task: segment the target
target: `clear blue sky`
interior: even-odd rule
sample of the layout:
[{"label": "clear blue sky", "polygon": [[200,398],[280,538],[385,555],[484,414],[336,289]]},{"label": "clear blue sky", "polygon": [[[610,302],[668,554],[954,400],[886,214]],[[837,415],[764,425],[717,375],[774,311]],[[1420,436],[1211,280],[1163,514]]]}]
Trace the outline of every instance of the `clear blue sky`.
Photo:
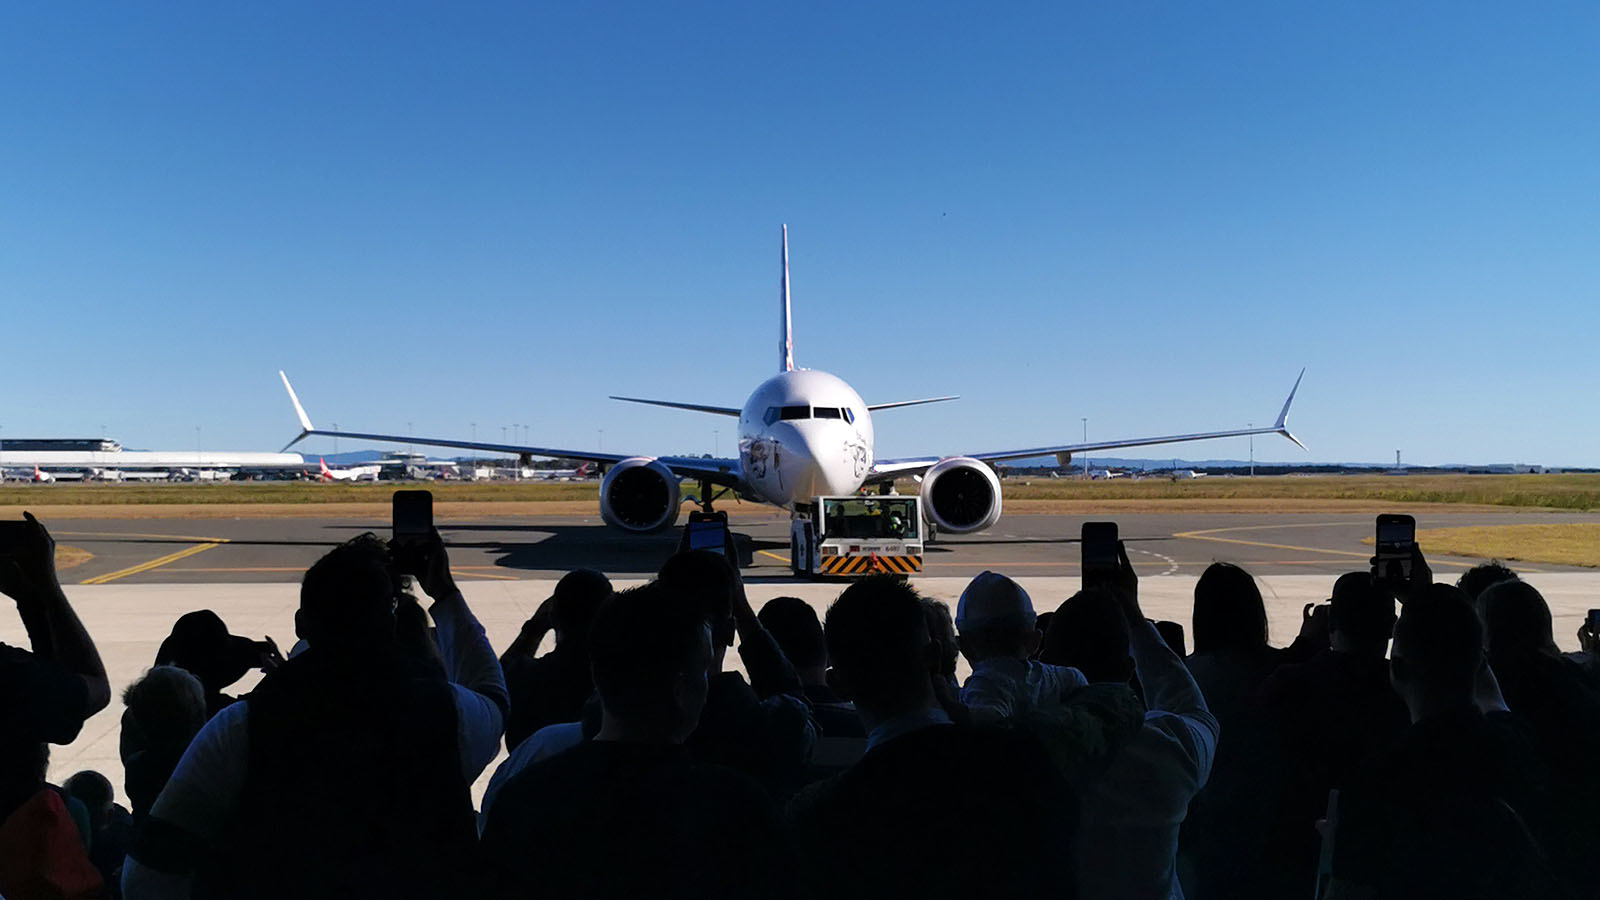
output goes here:
[{"label": "clear blue sky", "polygon": [[[1600,8],[1592,4],[1388,3],[935,3],[279,4],[13,4],[0,11],[0,300],[7,334],[0,437],[108,433],[133,446],[209,449],[274,449],[297,430],[274,373],[287,368],[315,420],[355,428],[494,438],[511,422],[551,445],[657,452],[729,451],[732,421],[605,401],[609,392],[735,405],[775,366],[778,224],[790,223],[798,363],[845,376],[870,402],[960,392],[963,402],[879,416],[879,454],[973,451],[1078,439],[1086,415],[1092,438],[1196,430],[1270,421],[1300,366],[1309,368],[1292,420],[1310,455],[1274,438],[1256,442],[1260,459],[1466,461],[1600,465],[1600,262]],[[1243,439],[1180,449],[1183,456],[1244,456]]]}]

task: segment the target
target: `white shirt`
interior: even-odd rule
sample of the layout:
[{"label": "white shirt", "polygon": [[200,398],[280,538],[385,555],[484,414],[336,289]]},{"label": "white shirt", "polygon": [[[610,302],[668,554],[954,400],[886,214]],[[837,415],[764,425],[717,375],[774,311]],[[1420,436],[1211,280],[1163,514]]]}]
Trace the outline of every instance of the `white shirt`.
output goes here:
[{"label": "white shirt", "polygon": [[1082,673],[1074,668],[1009,657],[996,657],[978,661],[962,688],[960,698],[971,711],[975,723],[985,724],[1020,716],[1033,708],[1057,705],[1067,693],[1088,683]]},{"label": "white shirt", "polygon": [[1116,751],[1106,771],[1082,788],[1077,843],[1077,875],[1079,900],[1162,898],[1181,900],[1183,894],[1176,875],[1177,837],[1189,803],[1210,776],[1220,726],[1208,709],[1200,690],[1184,663],[1166,646],[1152,624],[1144,622],[1130,629],[1130,652],[1149,707],[1142,728]]},{"label": "white shirt", "polygon": [[[150,816],[166,821],[209,843],[217,840],[246,785],[249,759],[248,703],[240,701],[223,709],[197,733],[152,807]],[[440,599],[430,609],[456,710],[458,750],[464,778],[470,785],[498,753],[504,722],[500,706],[479,690],[504,699],[506,690],[498,660],[480,624],[458,592]],[[146,867],[130,856],[125,864],[122,885],[126,900],[160,897],[188,897],[192,876],[162,873]]]}]

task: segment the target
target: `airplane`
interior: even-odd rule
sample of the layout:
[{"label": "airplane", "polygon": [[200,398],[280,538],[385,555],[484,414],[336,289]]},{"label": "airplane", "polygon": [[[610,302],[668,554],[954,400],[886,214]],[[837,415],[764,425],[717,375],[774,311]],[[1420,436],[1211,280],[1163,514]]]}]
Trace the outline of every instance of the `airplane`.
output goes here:
[{"label": "airplane", "polygon": [[841,377],[795,366],[790,292],[787,228],[782,226],[778,372],[758,385],[741,407],[617,396],[611,399],[737,418],[739,455],[729,458],[658,456],[315,428],[283,370],[279,374],[302,430],[283,450],[310,436],[325,436],[515,454],[524,461],[534,456],[572,458],[599,464],[604,472],[599,491],[599,512],[606,523],[625,532],[644,534],[664,530],[676,524],[682,502],[681,481],[699,482],[699,496],[688,498],[704,510],[730,492],[743,499],[794,510],[817,496],[850,495],[868,487],[887,493],[897,478],[919,478],[925,515],[935,530],[955,534],[978,532],[993,526],[1002,512],[1001,483],[993,466],[1003,461],[1052,455],[1065,468],[1075,453],[1263,434],[1278,434],[1306,449],[1288,429],[1287,416],[1305,370],[1301,371],[1272,426],[1108,440],[957,454],[882,459],[875,456],[872,413],[957,399],[951,396],[868,404]]},{"label": "airplane", "polygon": [[574,468],[554,469],[539,469],[535,468],[525,470],[526,476],[534,480],[582,480],[587,479],[590,463],[583,463]]},{"label": "airplane", "polygon": [[326,464],[325,459],[319,457],[319,472],[314,478],[323,482],[342,481],[377,481],[382,466],[376,464],[355,466],[332,469]]}]

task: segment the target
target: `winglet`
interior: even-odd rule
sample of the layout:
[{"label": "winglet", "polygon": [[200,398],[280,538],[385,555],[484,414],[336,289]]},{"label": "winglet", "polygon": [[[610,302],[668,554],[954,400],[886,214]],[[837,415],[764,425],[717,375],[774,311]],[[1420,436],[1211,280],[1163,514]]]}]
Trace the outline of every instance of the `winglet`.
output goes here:
[{"label": "winglet", "polygon": [[306,412],[295,393],[285,373],[281,369],[279,374],[302,428],[301,433],[284,447],[282,451],[286,451],[315,430]]},{"label": "winglet", "polygon": [[785,223],[781,228],[781,323],[779,372],[794,371],[792,328],[787,239],[787,227]]},{"label": "winglet", "polygon": [[1305,372],[1303,368],[1290,392],[1274,425],[1276,432],[1290,440],[1303,450],[1307,450],[1304,444],[1289,431],[1287,421],[1289,410]]}]

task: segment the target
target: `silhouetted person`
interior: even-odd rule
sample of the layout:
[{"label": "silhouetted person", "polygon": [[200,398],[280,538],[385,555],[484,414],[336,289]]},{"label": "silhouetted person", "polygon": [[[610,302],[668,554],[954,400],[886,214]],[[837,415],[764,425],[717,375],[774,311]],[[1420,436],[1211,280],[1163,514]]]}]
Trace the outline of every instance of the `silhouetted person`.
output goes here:
[{"label": "silhouetted person", "polygon": [[827,684],[828,657],[822,626],[813,607],[796,597],[777,597],[764,604],[758,614],[759,620],[797,671],[805,697],[825,738],[865,738],[865,730],[853,706],[837,696]]},{"label": "silhouetted person", "polygon": [[672,596],[669,587],[655,583],[619,593],[603,605],[592,627],[591,667],[602,707],[602,723],[595,738],[522,771],[506,782],[484,825],[483,851],[492,876],[491,896],[508,898],[781,897],[793,894],[787,844],[771,800],[755,781],[733,770],[694,762],[683,746],[705,707],[714,665],[711,629],[694,607]]},{"label": "silhouetted person", "polygon": [[144,822],[156,798],[167,783],[190,742],[209,718],[203,685],[194,675],[176,666],[155,666],[124,690],[122,699],[126,707],[121,720],[119,755],[124,767],[124,786],[130,800],[135,824]]},{"label": "silhouetted person", "polygon": [[[535,731],[548,725],[577,721],[594,690],[589,668],[589,631],[599,606],[612,595],[612,585],[602,573],[582,568],[563,575],[551,595],[524,624],[515,642],[500,656],[511,703],[506,730],[506,746],[513,749]],[[540,658],[534,656],[541,641],[553,629],[556,641],[554,649]]]},{"label": "silhouetted person", "polygon": [[1262,596],[1252,575],[1230,563],[1213,563],[1201,576],[1194,589],[1193,638],[1195,651],[1186,661],[1222,731],[1210,780],[1191,805],[1183,836],[1183,852],[1193,869],[1193,896],[1234,900],[1263,895],[1263,856],[1279,786],[1271,735],[1257,702],[1258,693],[1268,676],[1281,664],[1304,660],[1322,648],[1306,638],[1287,650],[1268,645],[1268,623]]},{"label": "silhouetted person", "polygon": [[115,803],[113,784],[102,774],[91,769],[76,773],[65,780],[62,786],[65,792],[81,802],[89,814],[90,828],[89,857],[101,875],[111,896],[121,896],[116,889],[123,861],[130,846],[133,834],[133,825],[129,811]]},{"label": "silhouetted person", "polygon": [[1032,658],[1042,639],[1031,598],[1014,580],[988,570],[973,578],[958,600],[955,622],[958,646],[973,670],[961,689],[960,700],[967,706],[975,722],[994,723],[1026,716],[1033,708],[1059,706],[1069,692],[1088,683],[1082,673],[1069,666],[1052,665]]},{"label": "silhouetted person", "polygon": [[1481,600],[1483,593],[1492,585],[1505,581],[1515,581],[1520,580],[1516,572],[1497,560],[1492,560],[1474,566],[1461,574],[1456,584],[1467,596],[1482,621],[1484,614],[1484,610]]},{"label": "silhouetted person", "polygon": [[[777,797],[788,796],[801,782],[818,736],[818,727],[811,715],[798,674],[750,607],[739,572],[720,554],[702,549],[677,553],[662,565],[658,578],[679,598],[700,612],[712,630],[713,663],[709,694],[699,725],[686,743],[691,755],[699,762],[730,766],[756,778]],[[749,683],[739,672],[723,671],[725,656],[737,635],[739,655],[749,675]]]},{"label": "silhouetted person", "polygon": [[11,897],[35,896],[40,885],[52,885],[68,897],[98,886],[101,880],[90,863],[81,842],[74,847],[68,839],[76,832],[63,795],[45,783],[49,744],[72,743],[87,718],[109,704],[110,691],[105,670],[95,646],[67,600],[56,575],[53,541],[44,527],[25,512],[26,524],[10,535],[14,542],[0,550],[0,591],[13,599],[31,644],[28,650],[0,644],[0,895]]},{"label": "silhouetted person", "polygon": [[1479,598],[1486,622],[1486,642],[1493,671],[1509,710],[1527,724],[1550,768],[1555,790],[1551,797],[1553,830],[1546,846],[1571,883],[1581,877],[1585,885],[1584,896],[1600,896],[1600,878],[1594,878],[1595,850],[1600,847],[1600,704],[1578,664],[1560,654],[1554,643],[1551,613],[1543,597],[1531,584],[1518,580],[1502,580],[1485,589]]},{"label": "silhouetted person", "polygon": [[267,673],[282,663],[283,658],[270,638],[260,641],[230,634],[223,620],[211,609],[186,613],[175,622],[171,632],[158,648],[154,665],[174,665],[189,672],[199,679],[206,692],[208,718],[237,699],[222,692],[254,668]]},{"label": "silhouetted person", "polygon": [[1334,584],[1330,602],[1331,646],[1304,663],[1286,665],[1271,674],[1262,690],[1262,703],[1283,760],[1283,778],[1276,819],[1265,861],[1276,881],[1279,897],[1301,892],[1314,882],[1320,842],[1314,823],[1325,814],[1329,789],[1343,787],[1366,760],[1392,743],[1409,724],[1407,708],[1390,686],[1387,651],[1395,620],[1393,594],[1376,586],[1367,571],[1343,574]]},{"label": "silhouetted person", "polygon": [[186,896],[206,897],[434,897],[474,893],[476,831],[468,787],[498,750],[506,698],[497,659],[451,577],[443,544],[437,536],[406,557],[429,597],[444,666],[402,649],[396,637],[395,608],[405,582],[388,547],[369,533],[325,554],[304,576],[295,623],[308,648],[269,674],[247,698],[217,713],[195,737],[142,827],[124,870],[123,887],[127,898]]},{"label": "silhouetted person", "polygon": [[835,690],[854,701],[868,729],[868,751],[849,771],[807,788],[790,803],[791,819],[806,871],[814,881],[808,893],[831,897],[891,897],[943,898],[1072,896],[1070,854],[1076,810],[1071,795],[1036,740],[1018,735],[954,726],[934,695],[938,650],[930,639],[922,599],[901,578],[873,575],[849,586],[826,613],[825,629]]},{"label": "silhouetted person", "polygon": [[1476,696],[1483,655],[1483,631],[1466,595],[1454,586],[1436,585],[1407,595],[1395,628],[1390,664],[1392,684],[1408,708],[1411,723],[1395,746],[1341,791],[1333,835],[1331,896],[1397,898],[1527,898],[1560,896],[1528,821],[1539,804],[1529,777],[1540,765],[1530,746],[1480,712]]},{"label": "silhouetted person", "polygon": [[1080,898],[1181,898],[1176,862],[1180,827],[1192,798],[1207,782],[1218,742],[1218,726],[1191,674],[1140,611],[1136,576],[1121,547],[1116,578],[1072,596],[1056,611],[1042,656],[1049,661],[1073,665],[1089,679],[1092,690],[1108,684],[1126,685],[1136,675],[1143,688],[1147,708],[1131,730],[1111,733],[1108,761],[1075,782],[1081,797],[1076,871]]}]

